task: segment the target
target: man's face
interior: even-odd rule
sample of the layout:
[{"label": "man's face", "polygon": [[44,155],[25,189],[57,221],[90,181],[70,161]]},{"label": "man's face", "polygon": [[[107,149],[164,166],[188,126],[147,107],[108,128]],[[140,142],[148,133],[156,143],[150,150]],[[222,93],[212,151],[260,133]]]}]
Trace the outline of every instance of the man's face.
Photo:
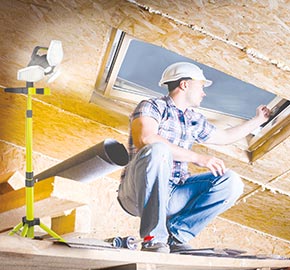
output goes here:
[{"label": "man's face", "polygon": [[203,99],[206,95],[203,89],[204,87],[205,82],[203,81],[193,80],[189,80],[185,82],[187,83],[186,93],[186,100],[188,101],[189,105],[195,107],[199,107]]}]

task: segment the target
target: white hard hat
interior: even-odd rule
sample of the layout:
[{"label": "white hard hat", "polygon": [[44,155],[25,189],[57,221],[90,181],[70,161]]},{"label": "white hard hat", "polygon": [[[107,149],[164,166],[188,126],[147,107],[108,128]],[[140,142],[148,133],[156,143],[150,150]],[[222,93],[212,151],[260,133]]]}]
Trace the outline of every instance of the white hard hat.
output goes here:
[{"label": "white hard hat", "polygon": [[161,79],[159,83],[159,86],[164,86],[167,84],[165,83],[176,81],[182,78],[191,78],[194,80],[198,80],[205,81],[205,87],[211,86],[212,82],[212,81],[206,79],[203,73],[202,69],[200,69],[197,65],[187,62],[177,62],[167,67],[164,71],[162,75]]}]

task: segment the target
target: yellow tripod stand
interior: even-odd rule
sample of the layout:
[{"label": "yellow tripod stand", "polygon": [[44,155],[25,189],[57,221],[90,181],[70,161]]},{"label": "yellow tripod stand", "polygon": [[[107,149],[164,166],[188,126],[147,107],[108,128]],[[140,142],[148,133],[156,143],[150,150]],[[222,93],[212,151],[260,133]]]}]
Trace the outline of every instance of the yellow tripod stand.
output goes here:
[{"label": "yellow tripod stand", "polygon": [[26,179],[25,183],[26,197],[26,216],[22,218],[22,222],[15,226],[9,235],[13,235],[18,232],[22,229],[21,236],[30,238],[34,238],[34,226],[38,225],[42,229],[55,239],[61,242],[65,242],[65,240],[45,225],[41,223],[39,218],[34,218],[34,187],[32,153],[32,115],[32,95],[38,94],[49,95],[51,90],[48,88],[34,88],[33,83],[31,82],[26,82],[26,88],[6,88],[4,92],[28,94],[27,95],[26,125]]}]

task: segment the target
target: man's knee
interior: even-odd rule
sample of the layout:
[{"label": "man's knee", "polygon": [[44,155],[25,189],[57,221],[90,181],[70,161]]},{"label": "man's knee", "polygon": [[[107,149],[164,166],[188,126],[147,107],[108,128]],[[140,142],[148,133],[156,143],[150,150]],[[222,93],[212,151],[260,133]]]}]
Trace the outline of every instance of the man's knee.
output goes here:
[{"label": "man's knee", "polygon": [[227,179],[229,195],[233,200],[237,200],[241,195],[243,192],[244,188],[244,184],[241,178],[237,173],[232,170],[228,170],[225,174],[224,176],[228,178]]}]

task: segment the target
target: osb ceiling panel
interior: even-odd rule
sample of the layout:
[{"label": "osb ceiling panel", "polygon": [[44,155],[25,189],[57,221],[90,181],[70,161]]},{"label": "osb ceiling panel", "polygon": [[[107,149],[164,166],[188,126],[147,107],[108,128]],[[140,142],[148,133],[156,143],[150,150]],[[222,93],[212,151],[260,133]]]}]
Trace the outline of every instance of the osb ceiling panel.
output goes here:
[{"label": "osb ceiling panel", "polygon": [[279,192],[290,195],[290,169],[284,173],[276,178],[271,182],[267,184],[267,187],[272,188],[270,189],[276,190]]},{"label": "osb ceiling panel", "polygon": [[[236,171],[244,178],[252,181],[261,185],[265,185],[270,182],[274,180],[278,177],[285,174],[289,169],[290,160],[288,155],[289,151],[289,137],[287,141],[279,145],[273,150],[265,155],[264,157],[257,161],[252,164],[248,162],[244,162],[240,160],[236,157],[226,154],[223,150],[218,151],[217,148],[211,148],[200,145],[194,145],[193,150],[199,153],[216,156],[224,160],[226,166]],[[195,170],[193,166],[189,166],[193,171]],[[285,178],[281,178],[281,182],[282,180],[288,177],[285,176]],[[225,146],[220,148],[226,148]],[[282,158],[277,158],[279,156]]]},{"label": "osb ceiling panel", "polygon": [[[123,143],[127,143],[127,137],[123,134],[109,125],[102,124],[59,109],[58,107],[52,106],[36,99],[32,101],[33,119],[33,149],[37,152],[43,153],[45,155],[58,159],[63,160],[84,150],[91,146],[100,142],[107,138],[113,138]],[[25,122],[26,100],[26,96],[18,94],[4,93],[0,91],[0,113],[1,139],[8,142],[21,146],[25,146]]]},{"label": "osb ceiling panel", "polygon": [[152,9],[195,27],[206,34],[218,37],[226,42],[241,46],[246,48],[255,50],[264,56],[285,65],[280,68],[290,67],[290,58],[289,60],[290,50],[289,46],[290,40],[290,6],[288,1],[265,1],[261,0],[255,1],[249,0],[237,1],[233,0],[227,1],[193,1],[189,0],[180,2],[172,0],[155,1],[151,0],[138,0],[133,2],[135,2],[151,8]]},{"label": "osb ceiling panel", "polygon": [[290,200],[288,196],[282,194],[274,193],[266,189],[261,191],[261,189],[256,191],[253,195],[248,197],[244,200],[240,201],[237,205],[222,215],[224,217],[266,233],[285,239],[290,240],[290,232],[289,228],[290,220]]}]

